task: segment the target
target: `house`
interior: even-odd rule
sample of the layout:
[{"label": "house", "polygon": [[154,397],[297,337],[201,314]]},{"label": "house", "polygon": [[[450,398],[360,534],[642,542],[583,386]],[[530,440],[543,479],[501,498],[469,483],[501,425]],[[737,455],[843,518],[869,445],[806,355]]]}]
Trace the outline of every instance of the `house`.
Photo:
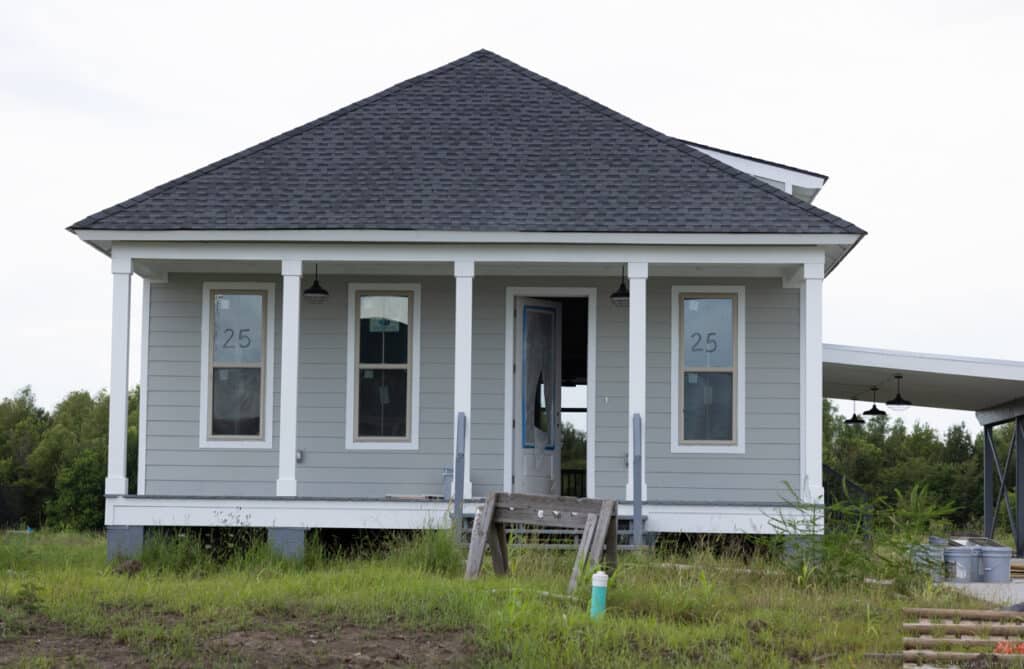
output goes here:
[{"label": "house", "polygon": [[[823,388],[822,282],[864,235],[863,229],[812,205],[824,175],[666,136],[492,53],[478,51],[81,220],[69,230],[112,259],[113,327],[106,521],[111,552],[137,551],[144,526],[260,526],[283,551],[297,550],[306,527],[420,528],[447,522],[452,491],[460,488],[470,505],[496,490],[561,493],[562,387],[585,387],[585,406],[563,407],[586,415],[585,494],[619,500],[623,516],[641,505],[648,532],[773,532],[772,517],[798,518],[822,498],[821,408]],[[142,276],[141,390],[138,491],[129,491],[126,466],[130,277]],[[856,397],[864,383],[896,369],[862,359],[836,368],[840,374],[876,371],[835,392]],[[1024,371],[1018,380],[992,403],[1024,396]]]}]

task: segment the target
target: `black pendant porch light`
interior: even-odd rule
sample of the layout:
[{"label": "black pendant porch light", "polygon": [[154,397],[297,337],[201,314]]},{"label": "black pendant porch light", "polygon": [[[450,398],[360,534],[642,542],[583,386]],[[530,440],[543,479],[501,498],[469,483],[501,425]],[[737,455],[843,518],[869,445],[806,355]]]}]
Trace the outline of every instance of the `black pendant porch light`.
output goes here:
[{"label": "black pendant porch light", "polygon": [[902,374],[896,374],[894,377],[897,383],[897,393],[894,398],[886,402],[888,408],[894,411],[903,411],[912,406],[912,403],[904,398],[901,393],[901,384],[903,376]]},{"label": "black pendant porch light", "polygon": [[863,416],[887,416],[887,412],[878,408],[877,405],[877,392],[880,388],[877,386],[872,386],[871,389],[873,394],[872,401],[872,406],[870,409],[863,412]]},{"label": "black pendant porch light", "polygon": [[629,304],[630,295],[629,290],[625,282],[625,268],[623,265],[621,282],[617,290],[610,295],[610,300],[615,306],[622,307],[627,307]]},{"label": "black pendant porch light", "polygon": [[865,424],[865,420],[861,416],[856,413],[856,401],[854,398],[853,403],[853,412],[850,418],[847,419],[843,422],[847,425],[855,425],[857,426]]},{"label": "black pendant porch light", "polygon": [[318,277],[318,265],[315,265],[315,276],[314,281],[311,286],[303,291],[303,297],[313,304],[321,304],[327,301],[329,295],[328,291],[319,284]]}]

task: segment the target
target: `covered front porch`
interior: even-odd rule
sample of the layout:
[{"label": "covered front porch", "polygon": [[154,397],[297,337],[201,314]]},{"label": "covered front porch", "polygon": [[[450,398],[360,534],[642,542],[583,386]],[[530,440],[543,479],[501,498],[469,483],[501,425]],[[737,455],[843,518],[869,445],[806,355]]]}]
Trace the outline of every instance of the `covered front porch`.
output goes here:
[{"label": "covered front porch", "polygon": [[[117,243],[111,246],[114,292],[109,466],[107,484],[107,525],[248,525],[272,527],[418,528],[447,522],[449,500],[459,492],[471,503],[495,490],[519,490],[525,470],[517,421],[532,415],[515,380],[522,354],[517,321],[522,299],[583,306],[562,312],[563,318],[587,318],[570,326],[585,354],[562,342],[566,358],[575,354],[586,390],[586,496],[620,500],[620,516],[632,515],[634,498],[642,502],[648,531],[719,532],[770,532],[770,518],[792,512],[788,489],[797,490],[803,503],[821,500],[821,286],[829,256],[826,248],[794,245],[576,245],[340,244]],[[211,443],[206,377],[216,362],[208,359],[211,290],[237,291],[245,284],[261,284],[267,295],[264,432],[259,443]],[[738,307],[735,363],[728,371],[736,376],[735,439],[727,444],[687,444],[678,433],[680,342],[678,303],[685,291],[719,295],[732,290]],[[410,312],[409,359],[397,364],[410,375],[405,439],[359,440],[358,369],[362,375],[374,368],[355,353],[362,321],[353,314],[362,291],[407,295]],[[130,276],[144,277],[138,491],[129,495],[126,472]],[[561,423],[560,395],[545,390],[537,404],[552,427]],[[329,294],[323,303],[302,297],[315,277]],[[628,290],[628,304],[612,304],[621,279]],[[552,460],[534,459],[534,471],[554,466]]]}]

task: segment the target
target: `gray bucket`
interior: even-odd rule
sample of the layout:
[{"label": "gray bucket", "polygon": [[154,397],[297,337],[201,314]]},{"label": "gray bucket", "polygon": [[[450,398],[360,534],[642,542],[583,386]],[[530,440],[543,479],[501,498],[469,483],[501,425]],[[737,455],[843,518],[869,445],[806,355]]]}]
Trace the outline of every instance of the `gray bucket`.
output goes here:
[{"label": "gray bucket", "polygon": [[944,556],[945,574],[947,582],[960,583],[976,582],[980,580],[981,570],[981,547],[975,546],[954,546],[945,547]]},{"label": "gray bucket", "polygon": [[939,583],[943,580],[945,571],[944,552],[949,541],[944,538],[931,536],[927,544],[911,547],[911,555],[913,562],[932,577],[933,582]]},{"label": "gray bucket", "polygon": [[1012,552],[1009,547],[994,545],[982,545],[981,550],[981,581],[992,583],[1007,583],[1011,581],[1010,566]]}]

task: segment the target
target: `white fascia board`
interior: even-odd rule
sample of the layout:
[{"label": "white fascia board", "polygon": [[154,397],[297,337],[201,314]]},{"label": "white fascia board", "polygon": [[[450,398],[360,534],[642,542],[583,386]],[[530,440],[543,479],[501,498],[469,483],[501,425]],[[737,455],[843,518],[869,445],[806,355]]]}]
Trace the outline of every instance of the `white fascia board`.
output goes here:
[{"label": "white fascia board", "polygon": [[1024,381],[1024,362],[1004,360],[966,357],[881,349],[823,344],[823,361],[828,364],[835,364],[860,367],[869,367],[917,372],[954,375],[1016,381]]},{"label": "white fascia board", "polygon": [[146,496],[142,497],[107,497],[106,502],[106,526],[125,526],[256,527],[403,529],[411,530],[450,527],[446,501],[354,500],[317,500],[297,498],[183,498]]},{"label": "white fascia board", "polygon": [[821,189],[827,181],[824,177],[796,169],[787,168],[770,162],[758,160],[754,158],[740,156],[733,154],[704,147],[691,145],[695,149],[745,173],[752,175],[766,178],[809,189]]},{"label": "white fascia board", "polygon": [[840,233],[836,234],[694,233],[586,233],[540,232],[372,230],[219,230],[197,231],[191,230],[159,231],[75,230],[75,235],[87,242],[199,242],[383,243],[506,244],[636,244],[639,239],[645,245],[818,245],[853,244],[859,235]]},{"label": "white fascia board", "polygon": [[327,262],[455,262],[459,261],[521,263],[525,262],[570,263],[611,263],[646,262],[654,264],[792,264],[823,263],[824,249],[811,245],[686,245],[672,246],[650,245],[582,245],[569,247],[537,244],[502,244],[488,245],[394,243],[336,244],[314,243],[269,244],[228,243],[224,242],[182,243],[116,243],[113,250],[116,256],[149,260],[283,261],[296,260]]},{"label": "white fascia board", "polygon": [[[754,534],[771,535],[785,532],[787,527],[815,528],[815,533],[822,533],[824,529],[821,512],[811,507],[796,507],[788,505],[699,505],[677,504],[643,504],[643,513],[646,517],[645,532],[729,534]],[[632,517],[632,505],[628,503],[619,503],[619,517]]]},{"label": "white fascia board", "polygon": [[[291,498],[195,498],[118,496],[106,498],[106,526],[272,527],[393,529],[418,530],[451,526],[447,502],[426,500],[334,500]],[[776,534],[783,519],[789,523],[813,521],[813,510],[785,505],[722,505],[644,504],[643,513],[647,516],[646,530],[652,532]],[[631,517],[632,505],[627,502],[618,504],[619,517]],[[472,514],[481,501],[467,501],[465,512]]]}]

